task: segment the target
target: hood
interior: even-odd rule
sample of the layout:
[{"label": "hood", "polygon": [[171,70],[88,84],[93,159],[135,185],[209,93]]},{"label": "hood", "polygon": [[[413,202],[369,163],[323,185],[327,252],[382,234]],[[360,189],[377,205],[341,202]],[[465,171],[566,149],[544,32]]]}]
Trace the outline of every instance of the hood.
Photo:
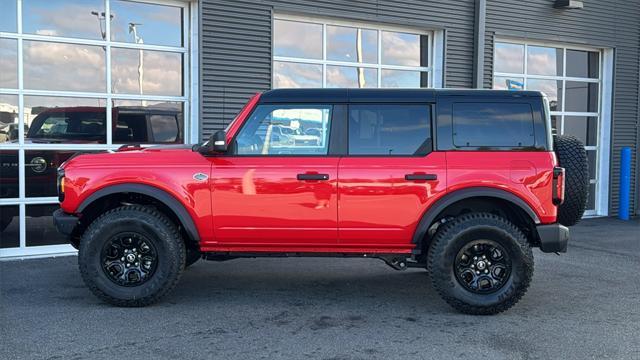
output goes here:
[{"label": "hood", "polygon": [[75,155],[64,163],[62,167],[66,169],[69,167],[99,167],[103,168],[146,167],[157,167],[178,166],[196,163],[208,162],[204,156],[197,152],[192,150],[193,145],[185,144],[172,144],[170,145],[160,145],[143,148],[138,145],[130,145],[124,146],[117,150],[112,150],[96,152],[80,152]]}]

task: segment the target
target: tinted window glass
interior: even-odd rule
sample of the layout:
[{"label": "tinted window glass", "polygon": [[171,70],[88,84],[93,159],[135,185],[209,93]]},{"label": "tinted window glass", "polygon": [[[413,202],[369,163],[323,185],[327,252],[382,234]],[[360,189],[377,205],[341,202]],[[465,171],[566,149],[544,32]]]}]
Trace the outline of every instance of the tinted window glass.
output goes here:
[{"label": "tinted window glass", "polygon": [[331,105],[259,105],[236,137],[236,153],[240,155],[324,155],[328,153],[331,109]]},{"label": "tinted window glass", "polygon": [[524,103],[454,103],[453,108],[453,133],[454,145],[458,147],[525,147],[534,145],[534,127],[531,105]]},{"label": "tinted window glass", "polygon": [[97,141],[104,142],[105,138],[105,114],[103,109],[98,109],[94,112],[68,112],[60,111],[42,114],[42,118],[36,117],[28,134],[28,138],[67,139],[71,140],[75,139],[88,140],[93,139]]},{"label": "tinted window glass", "polygon": [[350,105],[349,110],[349,154],[354,155],[425,155],[431,150],[432,145],[430,125],[430,109],[428,105],[410,105],[390,104],[378,105],[368,104],[366,105]]},{"label": "tinted window glass", "polygon": [[179,132],[177,120],[175,116],[161,115],[152,115],[150,118],[153,135],[155,142],[175,142],[178,137],[178,132]]}]

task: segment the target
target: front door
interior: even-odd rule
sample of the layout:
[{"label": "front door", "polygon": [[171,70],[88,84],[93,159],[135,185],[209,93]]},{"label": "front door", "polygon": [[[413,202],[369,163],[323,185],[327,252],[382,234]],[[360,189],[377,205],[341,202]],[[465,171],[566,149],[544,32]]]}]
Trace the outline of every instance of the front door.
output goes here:
[{"label": "front door", "polygon": [[339,241],[341,246],[367,248],[373,251],[400,251],[412,248],[412,237],[421,216],[427,208],[446,187],[446,159],[444,153],[433,152],[433,144],[431,132],[431,107],[427,104],[356,104],[349,106],[348,127],[348,153],[339,163]]},{"label": "front door", "polygon": [[258,251],[262,248],[277,252],[280,245],[283,251],[290,251],[296,245],[303,251],[309,247],[321,245],[335,245],[337,241],[337,169],[339,158],[329,156],[330,125],[333,109],[332,105],[294,105],[262,104],[257,106],[230,144],[230,154],[210,157],[212,163],[211,178],[214,237],[219,246],[228,246],[228,251]]}]

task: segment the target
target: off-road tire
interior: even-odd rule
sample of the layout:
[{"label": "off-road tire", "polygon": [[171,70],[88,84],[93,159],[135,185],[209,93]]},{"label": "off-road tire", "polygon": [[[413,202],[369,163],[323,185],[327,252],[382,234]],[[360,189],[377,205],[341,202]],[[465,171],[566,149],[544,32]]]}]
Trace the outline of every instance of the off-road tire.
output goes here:
[{"label": "off-road tire", "polygon": [[572,136],[567,136],[563,135],[554,137],[554,148],[558,161],[559,165],[565,169],[565,195],[564,202],[558,207],[558,222],[566,226],[571,226],[577,224],[582,218],[586,208],[589,188],[589,173],[587,157],[584,145],[580,140]]},{"label": "off-road tire", "polygon": [[[113,209],[105,213],[92,222],[82,236],[78,259],[79,268],[83,279],[88,288],[99,298],[112,305],[126,307],[137,307],[146,306],[156,302],[176,286],[184,269],[185,259],[185,248],[184,243],[176,226],[164,214],[153,208],[137,205],[128,205]],[[102,267],[101,260],[101,252],[105,243],[112,237],[125,231],[142,233],[154,245],[157,252],[158,262],[156,270],[147,281],[137,286],[120,286],[109,279]]]},{"label": "off-road tire", "polygon": [[[533,275],[534,263],[532,251],[522,231],[509,221],[499,216],[488,213],[469,213],[460,216],[444,224],[437,232],[430,246],[427,261],[427,269],[431,276],[433,286],[443,299],[454,308],[463,313],[477,315],[488,315],[500,313],[514,306],[526,292],[528,288]],[[511,272],[503,286],[494,292],[483,294],[475,293],[465,288],[456,277],[454,266],[455,259],[459,251],[469,242],[480,239],[492,240],[501,245],[507,252],[511,260]]]},{"label": "off-road tire", "polygon": [[185,268],[186,268],[192,265],[198,261],[202,256],[201,252],[197,249],[188,247],[186,249]]}]

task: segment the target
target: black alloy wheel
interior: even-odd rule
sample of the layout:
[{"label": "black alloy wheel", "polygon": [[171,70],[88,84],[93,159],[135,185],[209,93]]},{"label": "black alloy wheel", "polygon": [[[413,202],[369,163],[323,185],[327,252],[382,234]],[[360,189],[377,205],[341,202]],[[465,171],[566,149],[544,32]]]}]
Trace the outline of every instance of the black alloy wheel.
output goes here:
[{"label": "black alloy wheel", "polygon": [[109,279],[119,286],[137,286],[142,284],[149,280],[153,275],[158,265],[158,256],[154,244],[141,234],[132,232],[120,233],[110,238],[105,244],[101,253],[101,259],[102,267]]},{"label": "black alloy wheel", "polygon": [[494,241],[490,240],[476,240],[465,245],[457,254],[454,264],[454,269],[457,279],[461,285],[471,292],[482,294],[495,292],[504,286],[510,275],[512,266],[510,258],[507,252],[501,245]]}]

